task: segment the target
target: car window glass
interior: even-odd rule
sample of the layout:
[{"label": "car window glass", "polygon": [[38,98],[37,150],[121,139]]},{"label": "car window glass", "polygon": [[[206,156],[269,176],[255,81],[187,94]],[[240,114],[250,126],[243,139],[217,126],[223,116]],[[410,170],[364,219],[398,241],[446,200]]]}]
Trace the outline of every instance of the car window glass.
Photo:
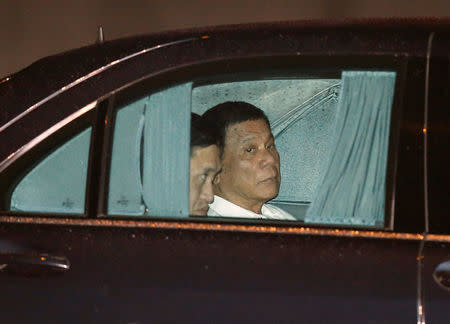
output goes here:
[{"label": "car window glass", "polygon": [[41,161],[27,174],[21,180],[14,189],[11,196],[10,209],[16,211],[81,214],[84,214],[85,204],[86,184],[90,142],[91,128],[88,128],[77,135],[62,145]]},{"label": "car window glass", "polygon": [[[248,78],[200,81],[174,86],[134,101],[117,111],[110,178],[108,213],[116,215],[140,215],[177,217],[188,215],[188,201],[189,129],[190,111],[201,114],[215,105],[227,101],[245,101],[262,109],[268,116],[280,156],[282,179],[279,195],[268,203],[289,212],[299,221],[315,224],[333,224],[383,227],[385,220],[386,173],[391,112],[395,85],[396,73],[388,71],[343,71],[334,77],[307,76],[289,77]],[[171,166],[165,166],[172,158],[178,160]],[[163,134],[164,142],[158,135]]]}]

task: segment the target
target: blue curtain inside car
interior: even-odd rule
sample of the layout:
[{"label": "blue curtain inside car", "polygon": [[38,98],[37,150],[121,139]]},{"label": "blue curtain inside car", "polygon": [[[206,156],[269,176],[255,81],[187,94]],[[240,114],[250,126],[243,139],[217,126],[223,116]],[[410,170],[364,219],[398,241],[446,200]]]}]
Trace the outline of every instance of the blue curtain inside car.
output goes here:
[{"label": "blue curtain inside car", "polygon": [[189,167],[191,83],[169,88],[139,99],[123,107],[117,111],[115,120],[108,201],[108,214],[113,215],[139,216],[146,215],[151,216],[184,217],[189,215]]},{"label": "blue curtain inside car", "polygon": [[140,160],[142,133],[144,124],[144,114],[148,99],[143,98],[119,110],[116,114],[111,162],[111,168],[108,201],[108,213],[116,215],[143,215],[145,211],[145,206],[142,199],[142,183],[140,171]]},{"label": "blue curtain inside car", "polygon": [[187,83],[158,92],[149,96],[145,113],[143,156],[143,199],[148,209],[148,214],[152,216],[185,217],[189,216],[189,176],[191,96],[192,83]]},{"label": "blue curtain inside car", "polygon": [[385,196],[385,181],[387,160],[391,110],[393,98],[396,72],[348,71],[343,71],[342,76],[342,84],[337,108],[334,138],[327,162],[312,203],[306,215],[305,221],[311,223],[353,224],[375,226],[383,226],[384,220]]}]

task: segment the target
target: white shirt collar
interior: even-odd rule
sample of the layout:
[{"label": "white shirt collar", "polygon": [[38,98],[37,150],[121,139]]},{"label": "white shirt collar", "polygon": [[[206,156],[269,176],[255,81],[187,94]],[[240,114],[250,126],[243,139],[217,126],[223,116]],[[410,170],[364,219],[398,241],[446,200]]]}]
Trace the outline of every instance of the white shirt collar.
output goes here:
[{"label": "white shirt collar", "polygon": [[236,217],[242,218],[265,219],[275,219],[296,220],[293,216],[279,208],[272,205],[264,204],[261,209],[261,214],[258,214],[232,203],[225,199],[215,195],[213,203],[209,205],[208,216],[213,216]]}]

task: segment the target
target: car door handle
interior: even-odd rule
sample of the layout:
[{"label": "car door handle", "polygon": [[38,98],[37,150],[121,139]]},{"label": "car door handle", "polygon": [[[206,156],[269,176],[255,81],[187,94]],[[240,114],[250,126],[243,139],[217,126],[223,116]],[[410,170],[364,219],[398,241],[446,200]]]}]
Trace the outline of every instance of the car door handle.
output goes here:
[{"label": "car door handle", "polygon": [[435,270],[433,274],[434,281],[435,280],[438,284],[438,285],[445,289],[450,291],[450,260],[448,260],[438,265]]},{"label": "car door handle", "polygon": [[17,253],[0,253],[0,273],[27,276],[45,276],[61,274],[67,272],[70,268],[70,263],[67,257],[50,255],[46,253]]}]

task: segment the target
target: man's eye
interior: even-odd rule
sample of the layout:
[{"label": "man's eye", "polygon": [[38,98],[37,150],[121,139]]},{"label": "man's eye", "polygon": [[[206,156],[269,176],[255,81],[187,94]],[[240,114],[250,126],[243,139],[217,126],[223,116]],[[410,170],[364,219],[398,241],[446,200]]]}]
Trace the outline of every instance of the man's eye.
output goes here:
[{"label": "man's eye", "polygon": [[205,181],[207,178],[207,174],[202,174],[200,177],[202,181]]},{"label": "man's eye", "polygon": [[268,145],[267,144],[267,149],[274,149],[276,147],[275,144],[276,143],[272,143]]},{"label": "man's eye", "polygon": [[244,150],[249,153],[253,153],[255,150],[255,148],[251,147],[247,148]]}]

